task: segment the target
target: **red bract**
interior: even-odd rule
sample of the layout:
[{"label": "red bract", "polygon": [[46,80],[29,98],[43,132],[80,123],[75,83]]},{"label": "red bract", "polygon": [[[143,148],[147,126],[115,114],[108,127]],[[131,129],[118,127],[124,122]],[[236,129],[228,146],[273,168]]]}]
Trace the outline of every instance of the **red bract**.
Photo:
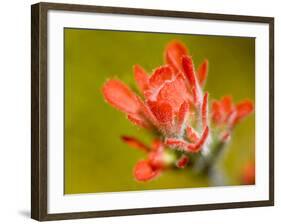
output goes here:
[{"label": "red bract", "polygon": [[[199,151],[205,143],[209,134],[207,105],[208,103],[208,92],[203,96],[202,86],[205,82],[207,76],[208,62],[205,60],[196,73],[194,66],[193,61],[186,48],[180,41],[173,41],[168,44],[164,53],[166,64],[155,69],[150,76],[147,73],[140,65],[134,65],[134,71],[135,79],[140,91],[144,97],[144,101],[121,81],[113,79],[107,81],[103,87],[103,95],[108,103],[127,114],[128,119],[136,125],[146,128],[156,128],[163,136],[167,145],[180,150],[195,152]],[[199,133],[196,139],[194,136],[196,132],[192,126],[195,125],[197,129],[201,130],[201,136]],[[170,138],[180,141],[182,144],[170,144]],[[198,117],[191,116],[198,113]],[[193,132],[192,136],[188,133]]]}]

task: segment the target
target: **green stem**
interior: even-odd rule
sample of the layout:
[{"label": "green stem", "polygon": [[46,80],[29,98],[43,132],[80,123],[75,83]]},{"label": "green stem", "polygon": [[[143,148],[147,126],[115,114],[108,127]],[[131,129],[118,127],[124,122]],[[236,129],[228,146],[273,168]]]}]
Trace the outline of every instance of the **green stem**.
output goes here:
[{"label": "green stem", "polygon": [[[211,180],[212,179],[218,179],[222,180],[224,178],[221,178],[217,174],[218,174],[218,169],[216,169],[216,165],[218,160],[219,159],[222,152],[224,151],[225,143],[221,141],[216,141],[210,146],[210,150],[212,150],[206,155],[205,155],[202,153],[200,153],[200,154],[194,165],[194,170],[196,174],[201,175],[209,176]],[[221,181],[211,181],[214,182],[223,182]]]}]

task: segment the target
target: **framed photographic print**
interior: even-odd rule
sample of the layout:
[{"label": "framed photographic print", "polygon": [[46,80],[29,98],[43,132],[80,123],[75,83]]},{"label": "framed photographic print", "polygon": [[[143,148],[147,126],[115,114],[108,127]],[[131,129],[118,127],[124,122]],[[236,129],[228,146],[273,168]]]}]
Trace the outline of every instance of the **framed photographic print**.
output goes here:
[{"label": "framed photographic print", "polygon": [[32,4],[32,188],[32,218],[42,221],[51,220],[145,214],[263,206],[272,206],[274,202],[274,18],[261,17],[125,8],[47,3]]}]

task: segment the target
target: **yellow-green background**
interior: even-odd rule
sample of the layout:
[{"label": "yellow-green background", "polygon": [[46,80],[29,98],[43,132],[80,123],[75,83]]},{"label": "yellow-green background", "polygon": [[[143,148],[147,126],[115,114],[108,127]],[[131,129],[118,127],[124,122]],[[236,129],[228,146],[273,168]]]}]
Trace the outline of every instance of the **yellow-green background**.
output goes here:
[{"label": "yellow-green background", "polygon": [[[133,135],[149,144],[151,137],[147,132],[132,125],[121,112],[117,111],[104,101],[101,91],[102,86],[106,80],[112,77],[117,77],[130,85],[133,89],[137,90],[133,77],[132,68],[133,64],[140,64],[149,72],[163,63],[163,49],[168,42],[173,39],[182,40],[188,47],[196,66],[207,57],[210,66],[208,79],[206,87],[210,94],[210,99],[217,98],[230,93],[236,102],[244,98],[255,99],[255,73],[254,69],[255,57],[255,40],[251,38],[166,34],[73,29],[65,29],[64,34],[65,49],[64,53],[65,73],[65,127],[64,131],[65,143],[65,194],[101,192],[108,192],[155,189],[198,187],[207,186],[207,181],[194,176],[186,170],[168,171],[155,180],[145,183],[135,182],[132,173],[132,169],[138,160],[145,157],[143,153],[127,146],[120,139],[120,135]],[[231,184],[238,184],[242,166],[249,160],[254,160],[254,142],[255,138],[254,115],[252,115],[236,128],[233,134],[231,142],[221,163],[221,168],[227,175]]]}]

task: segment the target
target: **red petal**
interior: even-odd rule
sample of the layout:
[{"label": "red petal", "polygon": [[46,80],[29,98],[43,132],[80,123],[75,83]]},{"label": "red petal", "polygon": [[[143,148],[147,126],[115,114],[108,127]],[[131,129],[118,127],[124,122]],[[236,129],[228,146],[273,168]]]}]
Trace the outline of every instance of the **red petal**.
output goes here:
[{"label": "red petal", "polygon": [[240,121],[242,119],[248,115],[252,112],[253,112],[254,108],[252,101],[248,100],[245,100],[241,102],[236,105],[236,109],[237,113],[236,118],[234,123],[236,123]]},{"label": "red petal", "polygon": [[181,75],[178,75],[176,79],[170,82],[166,82],[162,87],[159,92],[157,96],[157,101],[165,101],[169,103],[175,111],[178,111],[180,107],[184,101],[189,101],[190,99],[189,93],[187,91],[186,86],[183,79]]},{"label": "red petal", "polygon": [[178,139],[174,138],[167,138],[165,141],[165,143],[168,147],[175,148],[179,149],[183,151],[187,148],[188,144],[188,143],[183,140]]},{"label": "red petal", "polygon": [[204,96],[201,110],[202,122],[203,127],[204,129],[207,125],[207,121],[208,107],[208,92],[206,92]]},{"label": "red petal", "polygon": [[212,104],[212,119],[216,124],[220,124],[222,121],[224,116],[224,112],[222,107],[219,101],[213,101]]},{"label": "red petal", "polygon": [[149,102],[149,105],[150,109],[155,116],[157,120],[161,123],[172,123],[173,119],[173,111],[171,105],[169,103],[163,102],[162,103],[157,101],[155,102]]},{"label": "red petal", "polygon": [[204,131],[202,135],[200,140],[196,143],[194,144],[190,144],[188,147],[188,149],[192,152],[198,152],[202,147],[206,141],[209,134],[209,127],[207,126]]},{"label": "red petal", "polygon": [[176,166],[180,168],[184,168],[189,161],[189,157],[185,155],[182,155],[180,159],[176,162]]},{"label": "red petal", "polygon": [[225,119],[226,122],[225,122],[228,126],[229,129],[232,129],[234,127],[236,120],[237,116],[237,112],[236,107]]},{"label": "red petal", "polygon": [[142,92],[148,88],[149,80],[149,78],[147,74],[143,68],[139,65],[135,65],[134,68],[134,75],[136,82],[137,83],[139,88]]},{"label": "red petal", "polygon": [[136,96],[132,90],[126,85],[122,82],[118,80],[109,80],[104,84],[103,89],[103,94],[106,101],[114,107],[126,113],[136,113],[138,112],[140,108],[140,104]]},{"label": "red petal", "polygon": [[194,142],[192,143],[197,142],[199,141],[199,136],[198,134],[191,126],[187,125],[186,130],[186,135],[189,141]]},{"label": "red petal", "polygon": [[145,152],[149,152],[150,150],[150,148],[143,143],[137,139],[133,137],[127,136],[122,136],[121,139],[130,146],[134,148],[138,149]]},{"label": "red petal", "polygon": [[164,55],[166,63],[172,66],[175,71],[181,71],[182,69],[182,62],[181,64],[182,56],[189,54],[188,53],[188,51],[184,44],[177,40],[173,40],[175,41],[171,41],[167,46],[165,50],[165,54]]},{"label": "red petal", "polygon": [[185,74],[191,86],[195,86],[196,84],[196,78],[194,68],[193,62],[191,56],[186,56],[182,58],[182,62],[184,74]]},{"label": "red petal", "polygon": [[153,169],[150,163],[146,160],[141,160],[143,161],[139,161],[134,168],[134,175],[137,180],[142,181],[146,181],[150,180],[154,178],[158,175],[159,175],[161,170],[159,169]]},{"label": "red petal", "polygon": [[226,116],[229,116],[231,112],[232,112],[234,108],[233,101],[231,96],[224,96],[221,100],[221,104],[223,108],[224,112]]},{"label": "red petal", "polygon": [[182,59],[182,64],[184,72],[188,80],[191,87],[191,91],[193,95],[194,100],[194,104],[197,105],[199,101],[199,97],[200,95],[198,86],[198,82],[196,77],[193,63],[192,58],[189,56],[184,56]]},{"label": "red petal", "polygon": [[159,125],[159,122],[158,121],[147,104],[146,104],[141,101],[141,112],[146,119],[152,124],[156,127],[160,126]]},{"label": "red petal", "polygon": [[154,151],[162,151],[163,149],[163,144],[160,140],[156,139],[154,140],[153,141],[151,146],[151,150]]},{"label": "red petal", "polygon": [[154,169],[155,168],[164,168],[165,164],[163,158],[163,154],[164,146],[162,142],[158,139],[154,139],[151,146],[151,152],[149,153],[149,157],[148,157],[150,162]]},{"label": "red petal", "polygon": [[141,116],[137,114],[129,114],[128,117],[129,120],[134,124],[143,128],[150,128],[150,124]]},{"label": "red petal", "polygon": [[149,154],[148,159],[151,165],[154,169],[163,169],[165,166],[163,155],[163,151],[151,151]]},{"label": "red petal", "polygon": [[198,79],[200,86],[204,86],[207,78],[208,72],[208,60],[204,60],[204,62],[199,66],[197,74]]},{"label": "red petal", "polygon": [[188,113],[189,108],[189,104],[188,103],[184,101],[181,106],[178,113],[178,128],[180,133],[182,128],[183,125],[186,121]]},{"label": "red petal", "polygon": [[160,67],[155,70],[149,79],[150,88],[159,88],[165,81],[170,80],[171,80],[173,76],[173,72],[170,66],[166,65]]}]

